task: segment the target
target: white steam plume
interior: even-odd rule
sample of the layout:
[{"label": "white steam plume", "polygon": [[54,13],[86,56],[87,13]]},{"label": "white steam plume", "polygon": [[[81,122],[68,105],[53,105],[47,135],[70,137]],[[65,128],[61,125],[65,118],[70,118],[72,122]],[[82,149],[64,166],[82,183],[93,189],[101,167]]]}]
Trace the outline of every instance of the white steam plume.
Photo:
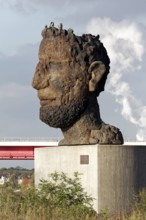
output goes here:
[{"label": "white steam plume", "polygon": [[136,23],[133,23],[125,20],[118,22],[113,21],[108,18],[100,19],[102,18],[93,18],[89,23],[87,27],[87,31],[95,35],[99,34],[100,35],[105,46],[108,52],[111,62],[111,73],[113,73],[109,75],[109,80],[107,86],[107,91],[114,95],[116,97],[116,101],[121,105],[121,113],[124,118],[137,126],[137,132],[136,136],[137,140],[141,141],[146,140],[146,106],[143,106],[140,100],[135,97],[132,92],[129,84],[123,80],[124,74],[131,74],[135,68],[138,72],[141,68],[141,65],[143,57],[145,51],[143,37],[144,39],[142,32]]}]

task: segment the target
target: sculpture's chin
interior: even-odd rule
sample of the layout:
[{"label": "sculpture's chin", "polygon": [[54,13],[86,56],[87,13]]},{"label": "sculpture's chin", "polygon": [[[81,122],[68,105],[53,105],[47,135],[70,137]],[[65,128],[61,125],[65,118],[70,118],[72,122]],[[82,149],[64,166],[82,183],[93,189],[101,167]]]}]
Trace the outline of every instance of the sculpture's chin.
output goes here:
[{"label": "sculpture's chin", "polygon": [[64,129],[69,127],[75,123],[80,117],[87,107],[88,103],[88,100],[83,98],[81,99],[70,102],[66,105],[58,106],[42,106],[40,109],[40,119],[45,123],[50,126],[55,128],[59,128]]}]

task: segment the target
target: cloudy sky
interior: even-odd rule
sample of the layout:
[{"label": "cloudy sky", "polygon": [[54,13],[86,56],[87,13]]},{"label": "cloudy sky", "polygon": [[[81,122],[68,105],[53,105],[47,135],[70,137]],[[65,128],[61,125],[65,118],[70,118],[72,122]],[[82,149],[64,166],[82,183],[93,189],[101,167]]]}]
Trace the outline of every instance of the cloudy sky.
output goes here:
[{"label": "cloudy sky", "polygon": [[0,130],[0,137],[62,137],[60,130],[50,128],[39,120],[39,102],[36,95],[36,91],[31,87],[31,83],[32,79],[38,59],[38,49],[41,38],[41,32],[45,25],[49,25],[51,21],[54,21],[56,26],[61,22],[65,29],[72,28],[77,36],[86,33],[99,34],[107,50],[111,60],[111,71],[108,78],[105,90],[99,97],[100,108],[103,121],[114,125],[120,128],[124,136],[125,140],[131,139],[146,140],[146,100],[145,95],[146,73],[146,4],[145,0],[134,1],[132,0],[124,0],[120,1],[114,0],[72,0],[6,0],[8,1],[0,0],[0,25],[1,29],[0,40]]}]

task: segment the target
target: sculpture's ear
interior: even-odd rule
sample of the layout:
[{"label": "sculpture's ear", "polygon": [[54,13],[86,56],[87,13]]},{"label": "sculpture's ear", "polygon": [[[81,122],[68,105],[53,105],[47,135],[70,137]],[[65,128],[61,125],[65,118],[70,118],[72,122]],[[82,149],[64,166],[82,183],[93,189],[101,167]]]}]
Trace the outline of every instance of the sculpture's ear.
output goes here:
[{"label": "sculpture's ear", "polygon": [[96,61],[92,62],[88,70],[89,74],[91,75],[91,79],[89,81],[89,91],[93,92],[94,91],[97,89],[99,81],[100,81],[106,70],[105,65],[100,61]]}]

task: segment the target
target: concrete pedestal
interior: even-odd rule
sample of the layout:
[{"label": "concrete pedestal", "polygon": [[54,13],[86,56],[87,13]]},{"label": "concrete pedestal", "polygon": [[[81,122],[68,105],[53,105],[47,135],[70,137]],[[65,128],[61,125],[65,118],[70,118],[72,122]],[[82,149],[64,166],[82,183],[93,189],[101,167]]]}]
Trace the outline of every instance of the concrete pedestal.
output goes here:
[{"label": "concrete pedestal", "polygon": [[133,197],[135,193],[145,187],[146,187],[146,146],[114,145],[81,145],[79,146],[67,146],[40,148],[35,149],[35,184],[37,185],[40,179],[48,179],[48,174],[55,172],[65,172],[68,176],[72,176],[74,172],[78,171],[81,175],[81,183],[86,192],[94,198],[95,198],[94,204],[94,208],[99,214],[101,210],[107,209],[111,212],[117,213],[118,212],[128,211],[133,204]]}]

